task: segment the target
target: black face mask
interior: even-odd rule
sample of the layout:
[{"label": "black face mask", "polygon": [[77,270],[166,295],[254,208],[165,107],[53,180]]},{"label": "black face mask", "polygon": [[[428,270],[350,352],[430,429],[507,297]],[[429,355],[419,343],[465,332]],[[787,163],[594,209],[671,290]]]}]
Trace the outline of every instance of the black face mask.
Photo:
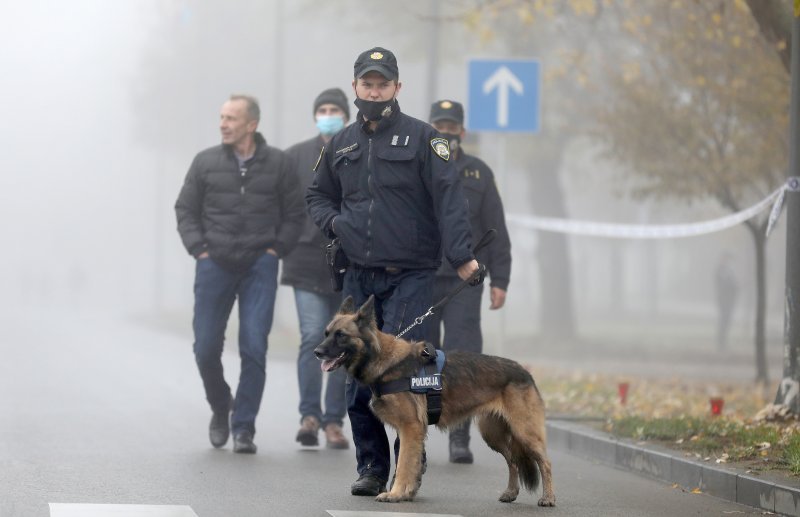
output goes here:
[{"label": "black face mask", "polygon": [[446,133],[442,133],[443,136],[448,139],[451,154],[452,154],[459,150],[461,141],[461,135],[459,134]]},{"label": "black face mask", "polygon": [[358,108],[361,114],[370,121],[378,121],[391,115],[395,103],[395,99],[391,99],[386,101],[372,101],[356,98],[354,103]]}]

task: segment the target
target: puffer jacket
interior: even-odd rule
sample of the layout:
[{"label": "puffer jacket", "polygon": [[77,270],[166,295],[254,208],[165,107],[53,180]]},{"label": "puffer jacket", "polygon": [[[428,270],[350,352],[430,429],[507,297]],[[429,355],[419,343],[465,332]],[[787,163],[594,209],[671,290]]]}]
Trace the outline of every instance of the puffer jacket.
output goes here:
[{"label": "puffer jacket", "polygon": [[305,213],[302,192],[289,157],[279,149],[268,146],[262,135],[255,133],[256,151],[241,169],[231,146],[222,144],[205,150],[197,154],[190,167],[175,205],[179,232],[186,250],[196,257],[206,250],[215,262],[228,269],[236,271],[246,270],[270,247],[282,257],[294,248],[303,227]]}]

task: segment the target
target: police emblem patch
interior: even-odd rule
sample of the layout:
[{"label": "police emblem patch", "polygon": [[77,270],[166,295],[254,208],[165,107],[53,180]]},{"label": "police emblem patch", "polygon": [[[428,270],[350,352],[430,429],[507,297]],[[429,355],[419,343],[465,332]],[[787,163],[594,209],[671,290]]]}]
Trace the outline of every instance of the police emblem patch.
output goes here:
[{"label": "police emblem patch", "polygon": [[375,52],[370,55],[371,60],[372,59],[375,60],[379,60],[383,58],[383,54],[380,52]]},{"label": "police emblem patch", "polygon": [[437,155],[445,161],[449,161],[450,153],[449,143],[447,139],[443,138],[435,138],[430,141],[431,147]]}]

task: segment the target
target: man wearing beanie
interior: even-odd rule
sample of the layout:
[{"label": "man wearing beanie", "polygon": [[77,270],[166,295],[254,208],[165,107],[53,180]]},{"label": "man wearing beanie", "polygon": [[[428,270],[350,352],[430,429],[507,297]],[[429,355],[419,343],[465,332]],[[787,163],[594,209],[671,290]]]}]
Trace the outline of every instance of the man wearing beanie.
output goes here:
[{"label": "man wearing beanie", "polygon": [[[303,229],[297,247],[284,258],[281,280],[281,284],[293,286],[301,336],[301,340],[297,362],[297,371],[300,395],[299,407],[301,426],[295,439],[304,446],[315,446],[319,445],[318,432],[321,426],[325,432],[327,448],[348,449],[349,443],[342,431],[343,419],[346,411],[345,400],[346,373],[341,370],[327,374],[324,409],[322,403],[322,391],[323,375],[312,350],[324,339],[324,329],[337,310],[342,300],[341,294],[333,291],[325,261],[324,251],[326,240],[320,230],[306,215]],[[285,151],[293,160],[301,188],[305,191],[313,179],[313,169],[322,148],[349,120],[349,104],[345,94],[340,88],[330,88],[320,93],[313,102],[313,114],[319,133],[314,137],[291,147]]]},{"label": "man wearing beanie", "polygon": [[[505,221],[503,207],[491,169],[481,160],[464,152],[460,143],[464,135],[464,110],[460,103],[450,100],[440,100],[431,105],[429,121],[450,143],[451,158],[454,162],[467,199],[473,238],[478,239],[490,229],[496,229],[496,236],[490,244],[478,252],[479,263],[486,265],[490,278],[490,309],[495,310],[503,307],[509,281],[511,265],[510,241]],[[477,288],[462,290],[429,319],[427,340],[446,352],[454,350],[464,350],[478,353],[482,352],[482,338],[480,321],[483,284]],[[449,460],[454,463],[473,463],[473,456],[469,448],[470,421],[466,421],[460,426],[449,431]],[[440,300],[457,287],[460,281],[455,271],[444,263],[437,273],[433,299]],[[444,326],[444,343],[441,339],[441,326]]]},{"label": "man wearing beanie", "polygon": [[[450,156],[448,142],[428,124],[401,112],[396,98],[401,88],[397,61],[392,51],[378,47],[362,52],[355,61],[353,87],[359,111],[355,122],[334,136],[319,156],[314,182],[305,194],[310,216],[329,238],[337,237],[350,263],[344,277],[343,293],[360,306],[373,296],[378,328],[394,336],[408,327],[431,306],[435,274],[444,256],[462,279],[469,279],[479,268],[472,251],[472,241],[465,198]],[[390,449],[384,425],[370,410],[371,389],[353,380],[347,387],[348,412],[356,451],[358,479],[351,486],[351,495],[374,496],[385,491],[390,469]],[[404,334],[403,340],[424,340],[423,325],[415,325]],[[415,492],[415,486],[394,486],[391,491],[397,498]]]}]

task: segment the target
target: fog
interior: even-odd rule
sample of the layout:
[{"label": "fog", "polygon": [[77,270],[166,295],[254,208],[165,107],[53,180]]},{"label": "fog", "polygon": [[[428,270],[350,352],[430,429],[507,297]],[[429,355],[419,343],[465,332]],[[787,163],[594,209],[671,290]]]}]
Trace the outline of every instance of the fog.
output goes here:
[{"label": "fog", "polygon": [[[447,17],[460,2],[381,2],[223,1],[94,0],[13,2],[1,0],[0,110],[7,118],[0,131],[2,143],[0,186],[4,241],[1,313],[9,324],[20,314],[41,314],[42,326],[55,314],[118,315],[185,335],[189,354],[194,265],[177,236],[173,205],[190,162],[196,152],[218,143],[218,112],[230,93],[251,93],[262,101],[261,131],[270,144],[283,148],[315,134],[311,102],[323,88],[341,87],[352,101],[352,63],[360,51],[381,45],[397,53],[403,87],[398,100],[406,113],[425,120],[431,100],[447,97],[467,102],[467,60],[477,57],[524,57],[540,59],[545,68],[558,58],[547,49],[508,50],[501,38],[483,42],[464,22]],[[752,356],[755,293],[753,247],[745,229],[738,227],[702,237],[652,241],[567,237],[570,263],[553,264],[553,275],[570,274],[575,313],[575,347],[617,342],[631,346],[673,347],[687,354],[697,347],[713,349],[716,329],[713,271],[722,252],[731,252],[740,290],[731,337],[734,352]],[[612,164],[599,159],[596,146],[584,138],[571,141],[559,170],[550,171],[560,182],[567,217],[601,222],[678,224],[717,218],[728,213],[715,202],[638,201],[625,195],[626,186]],[[563,340],[542,334],[541,234],[512,224],[513,268],[506,309],[483,313],[486,348],[492,352],[529,355],[564,346]],[[513,160],[513,152],[541,139],[541,135],[471,134],[465,145],[494,168],[507,213],[552,215],[532,201],[536,163]],[[779,357],[782,336],[784,235],[781,223],[768,243],[768,350]],[[292,291],[281,286],[269,347],[293,351],[299,342]],[[544,91],[545,124],[557,116]],[[438,5],[442,19],[435,25],[431,17]]]}]

